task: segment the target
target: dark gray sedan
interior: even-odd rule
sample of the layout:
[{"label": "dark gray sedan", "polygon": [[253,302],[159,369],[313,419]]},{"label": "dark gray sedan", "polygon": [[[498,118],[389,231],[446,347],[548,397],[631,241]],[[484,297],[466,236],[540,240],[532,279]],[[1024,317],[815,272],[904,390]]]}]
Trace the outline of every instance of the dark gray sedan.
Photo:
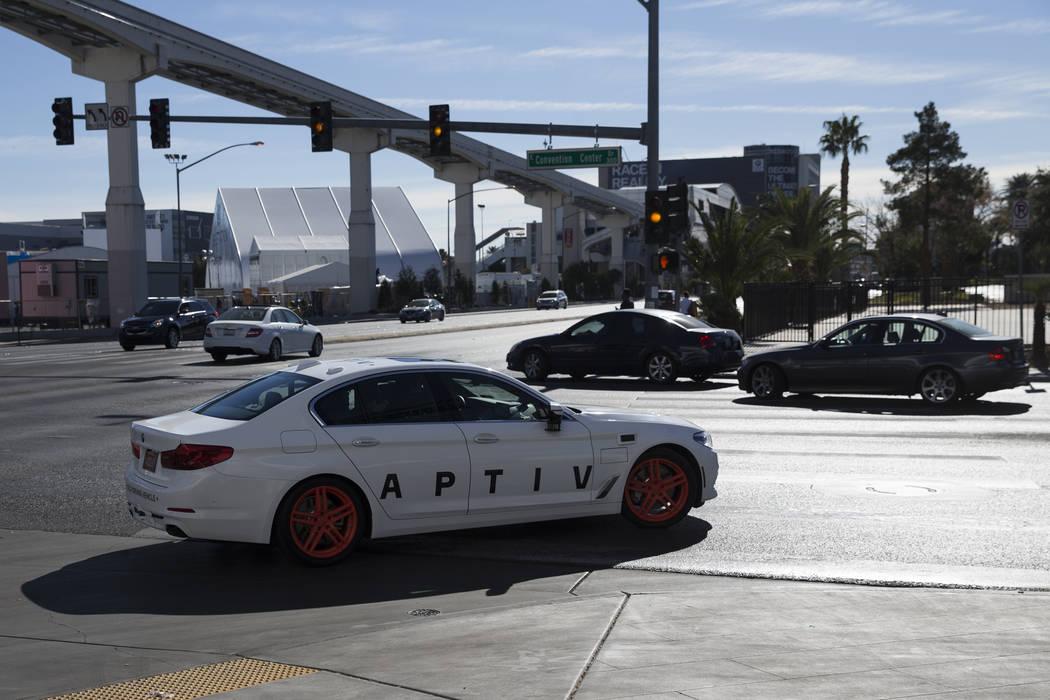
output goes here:
[{"label": "dark gray sedan", "polygon": [[996,336],[989,331],[957,319],[933,314],[898,314],[854,320],[816,342],[805,346],[749,355],[738,370],[739,387],[761,399],[777,399],[786,391],[798,393],[857,393],[919,395],[929,404],[942,405],[957,400],[974,400],[988,392],[1015,387],[1027,381],[1028,368],[1021,339]]},{"label": "dark gray sedan", "polygon": [[409,321],[422,322],[428,322],[434,319],[441,321],[445,319],[445,308],[441,302],[436,299],[430,298],[423,298],[413,300],[404,306],[399,313],[399,318],[402,324]]}]

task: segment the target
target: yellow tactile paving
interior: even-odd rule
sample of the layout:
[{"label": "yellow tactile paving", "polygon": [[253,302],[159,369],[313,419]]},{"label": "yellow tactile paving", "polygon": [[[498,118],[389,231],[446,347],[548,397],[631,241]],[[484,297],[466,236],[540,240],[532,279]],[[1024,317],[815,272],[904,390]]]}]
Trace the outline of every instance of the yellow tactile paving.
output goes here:
[{"label": "yellow tactile paving", "polygon": [[238,659],[195,667],[176,672],[156,675],[55,696],[48,700],[189,700],[265,684],[276,681],[315,673],[317,669],[251,659]]}]

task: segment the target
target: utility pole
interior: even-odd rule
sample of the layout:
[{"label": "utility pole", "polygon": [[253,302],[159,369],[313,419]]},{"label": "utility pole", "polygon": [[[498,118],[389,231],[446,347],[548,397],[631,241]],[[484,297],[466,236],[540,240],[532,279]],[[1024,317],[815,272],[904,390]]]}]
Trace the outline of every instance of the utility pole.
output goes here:
[{"label": "utility pole", "polygon": [[647,147],[647,189],[651,191],[659,188],[659,20],[659,0],[637,0],[648,13],[648,73],[647,122],[645,128],[645,143]]}]

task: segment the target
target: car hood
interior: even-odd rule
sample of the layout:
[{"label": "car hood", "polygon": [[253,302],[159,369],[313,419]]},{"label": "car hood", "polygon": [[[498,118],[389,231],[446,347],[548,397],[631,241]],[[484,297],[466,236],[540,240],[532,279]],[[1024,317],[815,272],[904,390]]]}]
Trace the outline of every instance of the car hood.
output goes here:
[{"label": "car hood", "polygon": [[[584,419],[584,423],[613,423],[658,424],[684,427],[694,430],[700,429],[695,423],[676,416],[666,416],[643,412],[637,412],[620,409],[609,409],[597,407],[576,407],[573,411],[573,415]],[[576,411],[581,411],[577,415]]]},{"label": "car hood", "polygon": [[125,319],[125,323],[133,322],[144,323],[150,323],[156,320],[163,319],[168,320],[172,315],[157,315],[141,316],[135,315]]}]

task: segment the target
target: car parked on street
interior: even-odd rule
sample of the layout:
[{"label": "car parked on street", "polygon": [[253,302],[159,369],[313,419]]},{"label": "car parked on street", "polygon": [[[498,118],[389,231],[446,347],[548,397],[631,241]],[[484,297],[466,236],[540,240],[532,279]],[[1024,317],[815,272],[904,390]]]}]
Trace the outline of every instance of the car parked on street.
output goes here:
[{"label": "car parked on street", "polygon": [[568,305],[568,301],[567,294],[562,290],[549,290],[541,293],[537,299],[535,307],[537,310],[552,309],[566,309]]},{"label": "car parked on street", "polygon": [[312,357],[320,356],[323,351],[323,337],[320,329],[305,321],[290,309],[278,306],[239,306],[227,310],[206,330],[203,347],[212,357],[215,362],[224,362],[229,355],[253,354],[271,361],[279,361],[284,355],[305,352]]},{"label": "car parked on street", "polygon": [[997,336],[984,329],[955,318],[932,314],[915,313],[868,317],[847,323],[818,341],[804,346],[749,355],[738,371],[739,387],[761,399],[777,399],[786,391],[798,393],[849,393],[918,395],[930,405],[943,405],[958,400],[975,400],[988,392],[1015,387],[1027,381],[1028,368],[1021,339]]},{"label": "car parked on street", "polygon": [[305,564],[333,564],[348,555],[362,539],[618,513],[642,528],[669,527],[717,495],[718,458],[708,433],[686,419],[600,409],[562,407],[527,385],[492,370],[457,362],[399,358],[369,358],[334,361],[306,360],[243,385],[190,410],[133,423],[125,484],[128,513],[138,522],[177,537],[278,544]]},{"label": "car parked on street", "polygon": [[561,333],[528,339],[512,346],[506,358],[509,369],[523,372],[530,381],[539,381],[554,373],[568,374],[578,381],[588,375],[625,375],[646,377],[657,384],[670,384],[680,376],[687,376],[699,381],[705,381],[716,373],[735,370],[740,364],[744,354],[740,336],[733,330],[717,328],[690,316],[671,311],[648,309],[613,310],[586,318]]},{"label": "car parked on street", "polygon": [[402,308],[399,313],[399,318],[402,324],[409,321],[422,322],[429,322],[433,319],[444,321],[446,312],[444,306],[439,300],[432,298],[419,298],[411,301]]},{"label": "car parked on street", "polygon": [[162,344],[169,348],[176,348],[182,340],[200,339],[205,337],[206,328],[218,315],[209,302],[203,299],[175,297],[151,299],[134,315],[122,321],[118,333],[119,344],[126,351],[133,351],[138,345]]}]

